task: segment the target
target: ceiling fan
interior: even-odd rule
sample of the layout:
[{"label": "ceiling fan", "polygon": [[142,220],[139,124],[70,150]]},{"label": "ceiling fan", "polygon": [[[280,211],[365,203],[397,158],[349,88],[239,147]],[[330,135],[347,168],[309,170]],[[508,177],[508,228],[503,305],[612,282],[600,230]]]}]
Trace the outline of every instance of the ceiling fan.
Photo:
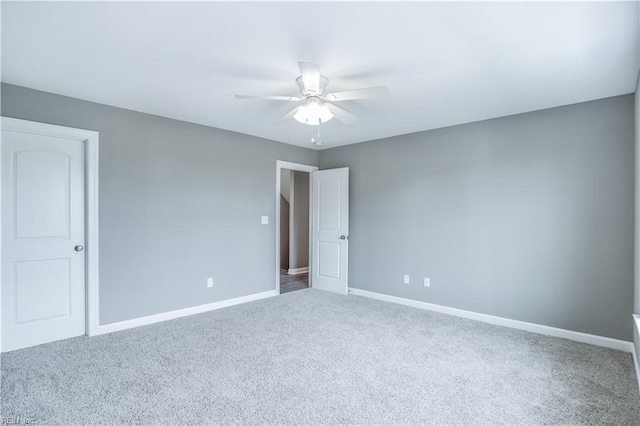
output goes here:
[{"label": "ceiling fan", "polygon": [[332,103],[336,102],[354,100],[379,98],[389,95],[389,89],[385,86],[379,86],[345,91],[330,93],[326,93],[329,82],[328,78],[320,74],[320,69],[318,65],[310,62],[298,62],[300,74],[296,81],[302,96],[298,97],[284,96],[257,96],[235,95],[235,99],[271,100],[297,102],[301,103],[277,122],[286,122],[292,119],[307,125],[316,126],[325,123],[334,117],[339,121],[345,124],[349,124],[357,120],[356,116]]}]

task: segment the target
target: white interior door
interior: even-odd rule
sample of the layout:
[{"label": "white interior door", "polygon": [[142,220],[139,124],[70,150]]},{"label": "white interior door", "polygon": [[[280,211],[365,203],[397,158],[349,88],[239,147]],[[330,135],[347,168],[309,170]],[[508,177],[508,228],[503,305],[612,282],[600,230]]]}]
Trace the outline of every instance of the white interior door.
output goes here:
[{"label": "white interior door", "polygon": [[349,168],[344,168],[325,170],[312,172],[312,237],[313,241],[312,258],[312,284],[313,288],[325,290],[347,295],[348,287],[348,282],[349,188]]},{"label": "white interior door", "polygon": [[85,258],[84,143],[78,140],[3,129],[2,138],[2,350],[8,351],[85,334]]}]

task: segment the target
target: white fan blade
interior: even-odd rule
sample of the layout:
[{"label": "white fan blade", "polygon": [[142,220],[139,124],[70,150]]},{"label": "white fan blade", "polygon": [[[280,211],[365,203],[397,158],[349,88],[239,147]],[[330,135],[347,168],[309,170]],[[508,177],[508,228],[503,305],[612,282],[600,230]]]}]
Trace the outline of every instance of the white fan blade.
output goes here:
[{"label": "white fan blade", "polygon": [[337,120],[345,124],[350,124],[357,120],[356,116],[336,106],[329,103],[324,103],[334,116]]},{"label": "white fan blade", "polygon": [[283,124],[293,119],[293,117],[296,113],[299,110],[300,106],[298,106],[281,118],[274,123],[277,124]]},{"label": "white fan blade", "polygon": [[262,96],[240,95],[235,95],[236,100],[237,99],[247,99],[264,100],[268,100],[291,101],[298,101],[302,99],[302,98],[286,96]]},{"label": "white fan blade", "polygon": [[311,93],[318,94],[320,89],[320,70],[318,65],[313,63],[307,62],[300,62],[298,63],[301,75],[304,85],[306,91]]},{"label": "white fan blade", "polygon": [[378,86],[374,87],[351,90],[333,93],[326,95],[326,98],[331,101],[341,101],[363,99],[368,99],[385,97],[389,95],[389,89],[385,86]]}]

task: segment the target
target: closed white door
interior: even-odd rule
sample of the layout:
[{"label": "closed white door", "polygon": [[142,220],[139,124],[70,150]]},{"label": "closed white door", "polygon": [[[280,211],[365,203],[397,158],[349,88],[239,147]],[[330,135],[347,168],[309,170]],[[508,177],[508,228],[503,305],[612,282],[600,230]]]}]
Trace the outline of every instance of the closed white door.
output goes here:
[{"label": "closed white door", "polygon": [[312,172],[312,237],[313,241],[312,260],[312,284],[313,288],[330,291],[342,294],[347,294],[348,288],[348,269],[349,191],[349,168],[343,168]]},{"label": "closed white door", "polygon": [[8,351],[85,334],[85,256],[84,145],[82,141],[46,135],[2,129],[2,350]]}]

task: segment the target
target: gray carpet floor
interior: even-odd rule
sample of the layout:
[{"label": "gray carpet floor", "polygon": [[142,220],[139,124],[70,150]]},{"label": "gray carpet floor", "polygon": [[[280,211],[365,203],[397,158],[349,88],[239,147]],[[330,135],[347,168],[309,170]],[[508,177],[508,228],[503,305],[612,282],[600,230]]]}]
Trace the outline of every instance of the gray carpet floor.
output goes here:
[{"label": "gray carpet floor", "polygon": [[476,425],[494,424],[525,425],[575,424],[600,425],[640,425],[640,402],[631,354],[354,296],[341,296],[307,288],[276,297],[162,323],[91,338],[76,338],[2,354],[2,416],[32,417],[40,424],[419,424]]}]

